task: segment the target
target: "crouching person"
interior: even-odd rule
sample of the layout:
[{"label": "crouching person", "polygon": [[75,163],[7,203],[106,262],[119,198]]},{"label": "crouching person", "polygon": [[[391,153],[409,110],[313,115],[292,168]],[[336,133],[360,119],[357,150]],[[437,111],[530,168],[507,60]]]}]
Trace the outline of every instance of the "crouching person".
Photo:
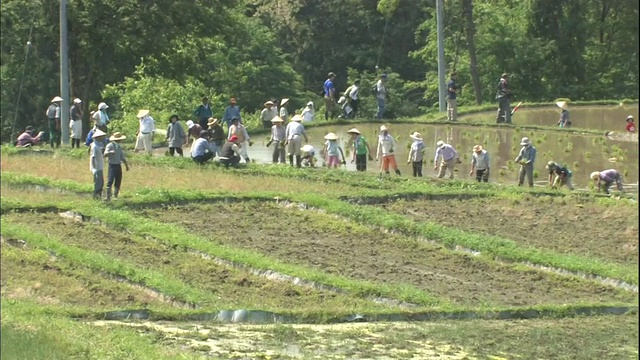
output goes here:
[{"label": "crouching person", "polygon": [[191,156],[194,161],[199,164],[202,165],[214,157],[215,151],[208,141],[208,132],[205,130],[201,130],[199,138],[194,141],[191,150]]},{"label": "crouching person", "polygon": [[573,190],[572,179],[572,172],[566,167],[562,167],[557,163],[553,161],[549,161],[546,166],[546,168],[549,172],[549,186],[554,189],[565,185],[571,190]]},{"label": "crouching person", "polygon": [[607,169],[609,170],[597,171],[593,172],[589,175],[592,181],[596,182],[596,188],[598,193],[602,188],[606,194],[610,194],[609,190],[612,184],[615,182],[618,190],[622,192],[623,188],[621,176],[617,170],[613,169]]},{"label": "crouching person", "polygon": [[301,147],[301,154],[302,166],[309,167],[315,167],[317,160],[315,156],[315,150],[313,146],[309,144],[307,144]]},{"label": "crouching person", "polygon": [[219,158],[220,163],[222,164],[227,168],[230,166],[237,167],[240,161],[241,157],[241,150],[240,145],[238,145],[239,140],[236,135],[232,135],[222,147],[221,154]]},{"label": "crouching person", "polygon": [[111,200],[112,192],[112,186],[114,186],[114,190],[113,195],[116,200],[118,197],[122,180],[122,164],[124,164],[128,172],[129,166],[124,151],[119,143],[127,137],[119,132],[115,132],[109,139],[110,141],[105,148],[104,155],[108,160],[109,165],[108,170],[108,176],[106,198],[107,202]]}]

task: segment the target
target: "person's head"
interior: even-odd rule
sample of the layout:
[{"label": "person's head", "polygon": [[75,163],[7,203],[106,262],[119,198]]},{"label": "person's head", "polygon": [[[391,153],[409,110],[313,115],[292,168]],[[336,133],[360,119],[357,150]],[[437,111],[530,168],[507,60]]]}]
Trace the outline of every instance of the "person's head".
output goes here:
[{"label": "person's head", "polygon": [[232,125],[236,125],[236,126],[240,123],[240,119],[236,116],[234,116],[233,118],[232,116],[231,123]]},{"label": "person's head", "polygon": [[73,101],[74,104],[77,105],[78,105],[82,103],[82,100],[78,98],[75,98]]},{"label": "person's head", "polygon": [[380,133],[386,136],[387,134],[388,136],[388,128],[384,125],[383,124],[380,128]]},{"label": "person's head", "polygon": [[274,103],[273,101],[268,101],[264,103],[264,105],[267,109],[271,109],[273,107]]},{"label": "person's head", "polygon": [[473,151],[478,154],[480,154],[482,152],[483,148],[482,146],[478,144],[473,147]]},{"label": "person's head", "polygon": [[438,142],[437,140],[436,146],[437,148],[441,148],[445,147],[446,143],[445,145],[444,141],[440,140]]},{"label": "person's head", "polygon": [[284,120],[278,116],[275,116],[271,121],[275,126],[279,127],[283,124]]},{"label": "person's head", "polygon": [[31,134],[32,136],[35,131],[35,130],[32,126],[28,126],[25,128],[25,132],[30,134],[30,136]]},{"label": "person's head", "polygon": [[111,141],[115,142],[119,142],[127,138],[126,137],[126,136],[119,132],[116,132],[112,134],[112,136],[108,139]]},{"label": "person's head", "polygon": [[328,73],[328,77],[331,81],[335,80],[336,76],[336,74],[332,72],[330,72]]},{"label": "person's head", "polygon": [[100,102],[98,106],[98,110],[102,111],[106,111],[107,108],[108,110],[108,105],[104,102]]},{"label": "person's head", "polygon": [[450,76],[451,79],[456,79],[457,77],[457,71],[456,73],[455,71],[451,73]]},{"label": "person's head", "polygon": [[600,172],[599,171],[595,171],[590,174],[590,179],[596,181],[598,180],[600,176]]},{"label": "person's head", "polygon": [[237,103],[236,99],[234,98],[230,98],[230,104],[231,106],[235,106]]},{"label": "person's head", "polygon": [[355,86],[356,85],[360,85],[361,82],[360,79],[358,79],[354,81]]},{"label": "person's head", "polygon": [[296,122],[301,122],[303,119],[301,115],[297,114],[295,114],[291,119],[291,121]]},{"label": "person's head", "polygon": [[387,79],[387,75],[388,74],[384,73],[382,74],[381,74],[380,78],[384,83]]},{"label": "person's head", "polygon": [[193,121],[192,120],[188,120],[186,123],[188,129],[190,129],[195,125]]},{"label": "person's head", "polygon": [[208,97],[204,96],[202,98],[202,104],[207,105],[209,101]]},{"label": "person's head", "polygon": [[552,171],[556,170],[559,166],[556,162],[552,161],[549,161],[546,166],[546,169]]},{"label": "person's head", "polygon": [[230,142],[237,144],[238,142],[238,137],[236,135],[232,135],[228,140]]},{"label": "person's head", "polygon": [[503,73],[501,76],[501,78],[507,79],[509,78],[509,74],[507,73]]},{"label": "person's head", "polygon": [[419,132],[415,132],[411,134],[410,133],[410,138],[414,140],[415,141],[423,141],[423,139],[420,133]]},{"label": "person's head", "polygon": [[199,136],[200,138],[204,138],[204,139],[208,138],[209,134],[208,131],[204,130],[201,130]]},{"label": "person's head", "polygon": [[628,115],[626,119],[627,123],[633,123],[634,121],[634,117],[632,115]]},{"label": "person's head", "polygon": [[54,96],[56,97],[52,98],[51,103],[54,103],[59,104],[64,100],[59,96]]},{"label": "person's head", "polygon": [[357,138],[356,137],[361,134],[358,129],[354,128],[351,129],[346,132],[353,138]]},{"label": "person's head", "polygon": [[338,136],[335,133],[331,132],[326,135],[325,135],[324,139],[325,139],[332,142],[338,140]]},{"label": "person's head", "polygon": [[312,109],[313,109],[314,105],[312,101],[310,101],[305,105],[308,107]]},{"label": "person's head", "polygon": [[281,99],[280,105],[281,107],[285,107],[288,103],[289,99],[288,98],[285,98]]},{"label": "person's head", "polygon": [[179,121],[179,116],[177,114],[173,114],[172,116],[171,114],[170,121],[171,123],[175,123],[175,122]]},{"label": "person's head", "polygon": [[531,146],[531,142],[529,138],[527,137],[523,137],[520,144],[522,146],[527,147]]}]

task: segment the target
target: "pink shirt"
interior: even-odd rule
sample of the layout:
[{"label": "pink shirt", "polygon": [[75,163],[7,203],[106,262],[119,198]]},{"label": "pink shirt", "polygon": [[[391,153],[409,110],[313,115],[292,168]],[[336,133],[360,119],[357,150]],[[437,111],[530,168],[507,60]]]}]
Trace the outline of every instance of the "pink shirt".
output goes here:
[{"label": "pink shirt", "polygon": [[39,144],[39,137],[32,137],[28,132],[24,132],[18,137],[16,146],[18,147],[22,147],[28,144],[35,145]]}]

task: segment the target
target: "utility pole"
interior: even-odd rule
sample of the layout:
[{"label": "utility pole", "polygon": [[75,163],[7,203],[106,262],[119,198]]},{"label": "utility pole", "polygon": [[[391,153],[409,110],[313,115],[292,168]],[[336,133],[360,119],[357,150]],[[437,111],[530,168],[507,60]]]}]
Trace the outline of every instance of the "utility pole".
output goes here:
[{"label": "utility pole", "polygon": [[442,112],[446,111],[445,98],[445,59],[444,55],[443,22],[443,6],[444,8],[443,0],[436,0],[437,24],[437,35],[438,57],[438,77],[439,83],[438,87],[439,95],[439,111]]},{"label": "utility pole", "polygon": [[70,138],[69,130],[70,105],[71,101],[69,87],[69,71],[68,48],[68,34],[67,11],[67,0],[60,0],[60,12],[59,16],[60,36],[60,95],[63,99],[61,111],[61,127],[62,143],[68,146]]}]

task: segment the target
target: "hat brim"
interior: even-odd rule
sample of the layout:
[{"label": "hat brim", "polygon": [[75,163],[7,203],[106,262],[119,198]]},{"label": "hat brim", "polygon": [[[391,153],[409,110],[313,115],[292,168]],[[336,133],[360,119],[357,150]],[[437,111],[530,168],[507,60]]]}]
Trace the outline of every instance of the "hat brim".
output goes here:
[{"label": "hat brim", "polygon": [[532,143],[530,142],[521,142],[520,145],[522,146],[529,145]]},{"label": "hat brim", "polygon": [[127,138],[125,135],[121,135],[123,136],[117,137],[112,136],[108,139],[111,141],[115,141],[124,140]]},{"label": "hat brim", "polygon": [[138,112],[137,117],[137,118],[141,118],[146,116],[151,112],[148,110],[142,110]]}]

